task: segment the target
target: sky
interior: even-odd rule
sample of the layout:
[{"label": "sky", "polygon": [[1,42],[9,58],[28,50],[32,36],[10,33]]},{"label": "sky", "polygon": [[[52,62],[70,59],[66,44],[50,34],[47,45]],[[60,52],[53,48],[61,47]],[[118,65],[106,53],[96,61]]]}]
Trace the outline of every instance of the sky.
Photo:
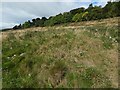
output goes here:
[{"label": "sky", "polygon": [[48,17],[53,16],[60,13],[67,12],[71,10],[76,8],[83,7],[87,8],[91,2],[92,3],[94,4],[92,5],[98,5],[105,6],[105,4],[110,0],[19,0],[19,3],[18,0],[2,0],[2,2],[0,2],[0,29],[7,28],[11,28],[16,25],[19,25],[21,22],[21,24],[28,20],[32,20],[34,18]]}]

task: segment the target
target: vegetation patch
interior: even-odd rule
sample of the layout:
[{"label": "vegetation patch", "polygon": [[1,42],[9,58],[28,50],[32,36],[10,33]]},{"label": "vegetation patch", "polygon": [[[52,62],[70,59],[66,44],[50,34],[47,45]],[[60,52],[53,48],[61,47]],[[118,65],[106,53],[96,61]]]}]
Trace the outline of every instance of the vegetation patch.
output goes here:
[{"label": "vegetation patch", "polygon": [[[21,32],[20,33],[16,32],[16,34],[9,32],[9,34],[5,34],[8,36],[2,41],[2,64],[3,88],[106,88],[117,87],[118,81],[115,77],[115,76],[119,76],[115,73],[118,70],[117,59],[116,57],[118,53],[117,51],[118,47],[117,45],[118,43],[118,31],[117,26],[114,25],[114,24],[109,27],[108,27],[104,24],[98,25],[98,23],[94,24],[96,25],[88,26],[82,26],[78,28],[77,26],[66,28],[68,27],[46,27],[46,30],[41,30],[32,31],[31,27],[31,31]],[[6,33],[8,32],[3,32]]]}]

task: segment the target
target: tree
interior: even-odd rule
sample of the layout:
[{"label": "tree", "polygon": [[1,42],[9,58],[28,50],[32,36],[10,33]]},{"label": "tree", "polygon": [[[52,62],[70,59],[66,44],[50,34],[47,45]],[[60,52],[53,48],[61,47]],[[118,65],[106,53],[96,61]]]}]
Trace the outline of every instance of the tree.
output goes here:
[{"label": "tree", "polygon": [[48,19],[46,17],[42,17],[40,20],[40,18],[32,19],[32,26],[38,27],[39,26],[43,27],[44,26],[44,22]]},{"label": "tree", "polygon": [[36,19],[32,19],[31,26],[35,26]]},{"label": "tree", "polygon": [[90,12],[93,8],[93,5],[92,2],[86,10]]},{"label": "tree", "polygon": [[85,8],[83,7],[75,9],[74,9],[69,12],[74,15],[78,13],[81,13],[85,11]]},{"label": "tree", "polygon": [[92,19],[95,20],[103,18],[102,8],[100,6],[96,6],[92,9],[93,17]]},{"label": "tree", "polygon": [[55,25],[55,21],[54,17],[50,17],[50,19],[46,20],[44,23],[45,26],[51,26]]},{"label": "tree", "polygon": [[32,22],[35,22],[36,20],[37,19],[32,19]]},{"label": "tree", "polygon": [[45,22],[44,24],[47,26],[52,26],[58,24],[64,23],[64,18],[62,14],[61,13],[57,15],[53,17],[52,17]]},{"label": "tree", "polygon": [[26,22],[22,25],[23,28],[27,28],[31,27],[31,25],[30,21]]},{"label": "tree", "polygon": [[118,2],[113,2],[111,6],[111,12],[110,12],[112,17],[120,16],[120,9],[119,11],[120,7],[120,1]]},{"label": "tree", "polygon": [[41,18],[36,18],[35,21],[39,21],[40,19]]},{"label": "tree", "polygon": [[67,12],[63,13],[64,24],[65,23],[73,21],[72,20],[73,15],[69,12]]},{"label": "tree", "polygon": [[36,18],[35,22],[33,23],[35,23],[35,27],[41,26],[42,28],[44,26],[44,22],[48,19],[46,17],[42,17],[40,20],[40,18]]},{"label": "tree", "polygon": [[33,23],[34,23],[35,28],[36,27],[40,26],[40,22],[39,24],[40,20],[40,18],[36,18]]},{"label": "tree", "polygon": [[82,21],[87,21],[88,19],[89,12],[87,11],[82,14],[82,19],[81,17]]},{"label": "tree", "polygon": [[22,27],[22,25],[20,23],[18,26],[18,29],[21,29]]},{"label": "tree", "polygon": [[46,17],[42,17],[42,20],[45,21],[48,19]]},{"label": "tree", "polygon": [[103,8],[104,18],[107,18],[112,17],[112,12],[111,14],[112,10],[111,12],[112,4],[112,2],[110,1],[108,2],[107,2],[106,6]]},{"label": "tree", "polygon": [[20,23],[18,26],[16,24],[13,28],[14,30],[19,29],[23,28],[22,27]]},{"label": "tree", "polygon": [[16,24],[13,28],[14,30],[18,29],[18,26]]},{"label": "tree", "polygon": [[40,26],[43,26],[41,27],[46,26],[44,24],[47,19],[46,17],[42,17],[42,19],[40,21]]},{"label": "tree", "polygon": [[82,19],[82,13],[80,14],[78,13],[74,15],[72,19],[72,21],[77,22],[81,21]]}]

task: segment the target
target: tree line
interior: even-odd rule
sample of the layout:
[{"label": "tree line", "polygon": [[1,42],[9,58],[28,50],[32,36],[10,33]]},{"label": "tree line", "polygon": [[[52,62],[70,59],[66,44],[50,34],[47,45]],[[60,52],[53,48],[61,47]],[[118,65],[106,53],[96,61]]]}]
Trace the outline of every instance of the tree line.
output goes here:
[{"label": "tree line", "polygon": [[92,2],[86,9],[83,7],[71,10],[72,11],[66,12],[65,11],[62,15],[61,13],[55,16],[51,16],[47,19],[46,17],[42,17],[40,20],[40,18],[32,19],[32,21],[29,20],[23,23],[24,24],[16,25],[12,28],[15,29],[21,29],[33,27],[37,27],[52,26],[59,24],[61,24],[73,22],[88,21],[92,20],[96,20],[108,18],[116,17],[120,16],[120,1],[118,2],[111,2],[109,1],[104,7],[98,6],[93,6]]}]

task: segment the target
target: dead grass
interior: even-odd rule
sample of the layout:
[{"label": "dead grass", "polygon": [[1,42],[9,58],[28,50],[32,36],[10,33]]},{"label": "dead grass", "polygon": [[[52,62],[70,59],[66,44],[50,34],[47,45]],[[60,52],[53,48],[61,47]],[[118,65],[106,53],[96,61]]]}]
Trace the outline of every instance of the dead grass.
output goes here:
[{"label": "dead grass", "polygon": [[[113,26],[116,27],[113,29],[116,29],[117,19],[119,18],[115,18],[113,19],[108,19],[99,21],[95,21],[76,23],[69,24],[69,26],[62,26],[47,27],[41,28],[41,27],[25,29],[23,30],[14,31],[2,32],[3,38],[3,87],[9,87],[7,88],[14,87],[21,87],[26,88],[24,87],[43,88],[94,88],[92,87],[99,88],[110,88],[112,87],[117,88],[118,86],[118,54],[117,50],[118,48],[118,44],[117,42],[113,42],[111,38],[109,41],[106,39],[112,35],[108,30],[112,30]],[[114,34],[116,35],[112,38],[116,38],[118,34]],[[106,27],[110,25],[111,27],[107,28]],[[95,31],[97,27],[98,31]],[[103,34],[107,32],[109,34]],[[104,44],[105,40],[107,43]],[[113,46],[109,48],[108,49],[109,46]],[[106,32],[103,31],[106,30]],[[107,24],[104,23],[109,23]]]}]

